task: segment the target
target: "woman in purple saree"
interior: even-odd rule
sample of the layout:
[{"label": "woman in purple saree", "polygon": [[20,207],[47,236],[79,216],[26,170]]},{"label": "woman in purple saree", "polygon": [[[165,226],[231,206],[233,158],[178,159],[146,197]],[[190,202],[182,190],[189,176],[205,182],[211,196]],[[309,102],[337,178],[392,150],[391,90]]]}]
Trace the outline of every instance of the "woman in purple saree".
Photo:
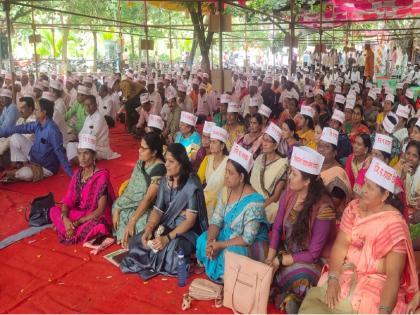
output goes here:
[{"label": "woman in purple saree", "polygon": [[105,235],[110,235],[112,231],[112,225],[111,208],[115,197],[110,180],[109,173],[106,169],[98,169],[95,164],[96,146],[96,140],[94,136],[82,134],[79,139],[78,154],[80,168],[72,177],[68,190],[62,201],[62,207],[53,207],[50,212],[50,216],[58,235],[59,241],[64,244],[75,244],[84,242]]}]

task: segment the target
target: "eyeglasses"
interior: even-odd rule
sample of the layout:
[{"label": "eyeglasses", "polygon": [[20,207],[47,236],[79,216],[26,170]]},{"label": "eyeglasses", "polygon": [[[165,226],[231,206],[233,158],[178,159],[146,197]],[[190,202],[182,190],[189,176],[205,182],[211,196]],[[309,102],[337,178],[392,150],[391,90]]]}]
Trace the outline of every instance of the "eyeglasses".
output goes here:
[{"label": "eyeglasses", "polygon": [[145,151],[150,149],[151,148],[140,146],[140,149]]}]

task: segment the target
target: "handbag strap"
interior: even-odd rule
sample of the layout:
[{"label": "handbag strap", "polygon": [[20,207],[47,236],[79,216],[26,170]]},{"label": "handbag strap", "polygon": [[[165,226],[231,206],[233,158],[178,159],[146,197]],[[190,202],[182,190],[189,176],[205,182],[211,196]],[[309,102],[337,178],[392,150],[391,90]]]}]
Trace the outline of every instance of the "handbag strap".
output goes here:
[{"label": "handbag strap", "polygon": [[[234,279],[235,279],[231,295],[232,293],[231,301],[232,299],[232,310],[233,310],[235,314],[240,314],[236,309],[234,301],[234,294],[237,281],[238,283],[238,278],[240,270],[240,266],[238,266],[235,270],[235,274]],[[259,274],[255,273],[255,287],[254,285],[255,291],[255,296],[252,301],[251,305],[248,311],[244,312],[244,314],[250,314],[253,308],[255,303],[256,297],[258,295],[257,288],[258,279],[258,275]]]}]

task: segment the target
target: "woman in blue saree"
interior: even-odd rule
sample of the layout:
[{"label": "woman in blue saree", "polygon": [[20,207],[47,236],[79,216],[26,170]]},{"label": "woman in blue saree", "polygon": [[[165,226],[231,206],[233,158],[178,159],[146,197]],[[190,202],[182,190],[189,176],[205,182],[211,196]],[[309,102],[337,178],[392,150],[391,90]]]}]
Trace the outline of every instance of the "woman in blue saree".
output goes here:
[{"label": "woman in blue saree", "polygon": [[[224,275],[224,251],[227,250],[242,255],[249,256],[257,260],[263,261],[265,256],[264,246],[257,245],[268,245],[268,222],[266,218],[264,207],[264,198],[259,194],[254,191],[249,182],[249,174],[252,164],[252,154],[244,149],[235,144],[230,155],[226,166],[225,181],[225,186],[221,193],[221,197],[211,218],[208,232],[204,232],[197,240],[197,259],[204,264],[206,273],[211,280],[222,282]],[[237,156],[245,156],[249,155],[248,160],[251,164],[243,163]],[[235,149],[240,151],[240,155],[235,156]],[[259,246],[259,253],[255,250]]]},{"label": "woman in blue saree", "polygon": [[192,171],[192,167],[183,145],[174,143],[168,146],[165,165],[167,174],[161,181],[156,201],[143,233],[134,236],[129,242],[129,253],[122,261],[120,267],[123,273],[138,273],[144,280],[159,274],[177,276],[178,251],[182,249],[187,260],[191,254],[195,252],[195,246],[198,236],[207,229],[208,225],[203,189],[198,178]]}]

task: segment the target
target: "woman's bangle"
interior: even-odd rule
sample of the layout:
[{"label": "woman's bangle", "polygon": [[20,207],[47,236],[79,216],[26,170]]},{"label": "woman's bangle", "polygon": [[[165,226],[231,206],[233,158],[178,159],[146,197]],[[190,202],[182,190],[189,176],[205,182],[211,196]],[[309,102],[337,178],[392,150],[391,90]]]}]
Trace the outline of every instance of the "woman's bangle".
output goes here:
[{"label": "woman's bangle", "polygon": [[391,313],[392,309],[391,311],[391,307],[383,305],[380,305],[379,308],[379,312],[382,312],[380,311],[384,312],[389,313],[387,314]]},{"label": "woman's bangle", "polygon": [[333,275],[328,275],[328,282],[331,280],[339,281],[339,280],[337,276],[332,274]]}]

